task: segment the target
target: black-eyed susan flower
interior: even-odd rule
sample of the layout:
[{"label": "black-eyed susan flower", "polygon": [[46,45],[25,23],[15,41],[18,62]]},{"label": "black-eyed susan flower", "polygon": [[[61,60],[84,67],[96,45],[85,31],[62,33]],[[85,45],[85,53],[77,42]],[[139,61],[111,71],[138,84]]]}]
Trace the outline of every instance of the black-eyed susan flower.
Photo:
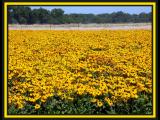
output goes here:
[{"label": "black-eyed susan flower", "polygon": [[36,108],[34,109],[39,109],[40,107],[39,103],[38,105],[37,103],[34,107]]}]

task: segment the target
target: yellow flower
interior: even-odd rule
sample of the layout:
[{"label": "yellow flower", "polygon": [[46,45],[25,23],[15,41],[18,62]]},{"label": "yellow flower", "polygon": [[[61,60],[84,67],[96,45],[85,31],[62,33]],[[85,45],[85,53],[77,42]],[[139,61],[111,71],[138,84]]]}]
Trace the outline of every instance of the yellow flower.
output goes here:
[{"label": "yellow flower", "polygon": [[107,97],[106,96],[105,100],[111,107],[113,104],[113,102]]},{"label": "yellow flower", "polygon": [[103,105],[103,103],[101,101],[97,101],[97,103],[98,107],[104,106]]},{"label": "yellow flower", "polygon": [[36,108],[34,109],[39,109],[40,107],[39,103],[38,105],[37,103],[34,107]]},{"label": "yellow flower", "polygon": [[86,76],[91,77],[92,77],[92,74],[89,74]]},{"label": "yellow flower", "polygon": [[92,100],[91,98],[91,102],[95,103],[96,101],[97,103],[97,99],[93,98]]},{"label": "yellow flower", "polygon": [[20,109],[24,107],[23,104],[19,104],[18,107]]}]

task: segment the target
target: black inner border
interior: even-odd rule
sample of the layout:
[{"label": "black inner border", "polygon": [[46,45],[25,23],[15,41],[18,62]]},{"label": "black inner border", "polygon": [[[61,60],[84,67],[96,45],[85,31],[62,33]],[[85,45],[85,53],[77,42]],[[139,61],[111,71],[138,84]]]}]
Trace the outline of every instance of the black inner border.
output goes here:
[{"label": "black inner border", "polygon": [[[53,5],[56,6],[77,6],[75,7],[82,6],[92,6],[90,7],[95,6],[147,6],[145,5]],[[152,20],[152,71],[153,69],[153,18]],[[8,24],[8,19],[9,21],[8,16],[8,11],[7,13],[7,42],[8,40],[8,30],[9,32],[8,27],[9,29]],[[8,69],[8,41],[7,43],[7,71]],[[153,17],[153,6],[151,5],[147,5],[152,7],[152,19]],[[7,5],[7,12],[8,10],[8,6],[17,6],[15,5]],[[7,99],[8,97],[8,83],[7,85]],[[21,6],[32,6],[30,5],[18,5]],[[153,93],[153,81],[152,83],[152,93]],[[7,110],[8,108],[8,98],[7,100]],[[44,6],[53,6],[51,5],[41,5]],[[42,6],[40,5],[31,5],[34,6]],[[83,115],[81,114],[73,114],[76,115]],[[153,77],[153,70],[152,72],[152,79]],[[10,115],[8,113],[8,109],[7,111],[7,115]],[[59,115],[60,117],[60,114],[53,114],[55,115]],[[20,114],[23,115],[29,115],[27,114]],[[152,102],[152,108],[153,106],[153,100]],[[44,115],[49,115],[47,114],[41,114]],[[66,114],[69,115],[74,115],[72,114]],[[91,115],[89,114],[83,114],[86,115]],[[113,114],[107,114],[110,115],[115,115]],[[8,72],[7,74],[7,79],[8,77]],[[125,114],[120,114],[123,115],[127,115]],[[152,98],[153,98],[153,94],[152,94]],[[154,113],[150,114],[153,115],[153,114]],[[137,115],[138,114],[134,115],[137,116]]]}]

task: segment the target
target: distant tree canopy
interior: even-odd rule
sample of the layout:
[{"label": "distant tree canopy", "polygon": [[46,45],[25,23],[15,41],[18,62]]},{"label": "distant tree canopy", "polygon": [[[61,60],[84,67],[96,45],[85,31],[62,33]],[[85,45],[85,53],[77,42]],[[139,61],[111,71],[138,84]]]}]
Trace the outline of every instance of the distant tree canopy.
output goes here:
[{"label": "distant tree canopy", "polygon": [[121,11],[117,12],[114,12],[110,14],[107,13],[103,14],[96,14],[98,15],[92,14],[64,14],[64,11],[61,9],[57,8],[50,11],[43,8],[35,9],[32,10],[30,7],[26,6],[9,6],[8,11],[8,20],[9,24],[56,24],[75,23],[81,23],[85,24],[90,23],[130,23],[150,22],[152,21],[152,14],[151,12],[149,13],[131,14],[125,13]]}]

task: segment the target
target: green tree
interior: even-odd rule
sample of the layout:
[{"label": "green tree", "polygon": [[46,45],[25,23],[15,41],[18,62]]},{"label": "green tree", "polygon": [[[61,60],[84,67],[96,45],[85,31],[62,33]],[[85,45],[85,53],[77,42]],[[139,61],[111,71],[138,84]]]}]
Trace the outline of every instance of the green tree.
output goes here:
[{"label": "green tree", "polygon": [[98,15],[92,14],[74,14],[76,13],[68,14],[64,14],[64,11],[61,9],[53,9],[50,11],[43,8],[35,9],[32,10],[30,7],[26,6],[9,6],[8,9],[8,20],[9,24],[18,24],[16,23],[23,24],[56,24],[75,23],[81,23],[85,24],[90,23],[126,23],[131,22],[135,23],[142,22],[151,22],[152,20],[152,14],[151,12],[149,13],[131,14],[125,13],[121,11],[117,12],[114,12],[110,14],[106,13],[102,14],[96,14]]},{"label": "green tree", "polygon": [[60,24],[65,23],[64,20],[64,11],[61,9],[52,9],[51,12],[51,18],[52,16],[51,20],[52,18],[52,23],[56,24]]},{"label": "green tree", "polygon": [[9,24],[11,21],[12,23],[14,19],[15,20],[20,24],[25,24],[29,23],[31,11],[31,8],[30,7],[22,6],[10,6],[8,10],[9,14]]}]

